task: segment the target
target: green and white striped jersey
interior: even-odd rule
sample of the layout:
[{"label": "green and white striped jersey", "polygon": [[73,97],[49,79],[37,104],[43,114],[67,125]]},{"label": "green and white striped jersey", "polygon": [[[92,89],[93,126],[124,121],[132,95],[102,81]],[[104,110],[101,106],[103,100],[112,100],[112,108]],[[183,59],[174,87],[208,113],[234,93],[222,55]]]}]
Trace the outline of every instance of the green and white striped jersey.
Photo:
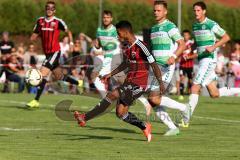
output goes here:
[{"label": "green and white striped jersey", "polygon": [[175,43],[177,41],[183,38],[180,33],[178,29],[175,24],[170,21],[166,19],[166,20],[159,24],[154,25],[151,29],[151,38],[152,52],[158,64],[163,65],[167,65],[167,61],[169,57],[171,57],[174,53],[176,48]]},{"label": "green and white striped jersey", "polygon": [[118,50],[119,44],[117,37],[117,33],[116,29],[114,25],[113,24],[110,28],[106,29],[102,27],[97,29],[97,33],[96,37],[100,40],[101,45],[104,52],[104,57],[112,57],[115,52],[117,48]]},{"label": "green and white striped jersey", "polygon": [[202,22],[200,24],[199,22],[195,22],[193,25],[193,32],[195,41],[197,45],[197,47],[198,59],[200,60],[204,58],[211,58],[215,60],[216,60],[216,50],[212,53],[207,53],[206,51],[206,47],[208,46],[212,46],[216,43],[217,37],[222,37],[226,32],[214,21],[207,18]]}]

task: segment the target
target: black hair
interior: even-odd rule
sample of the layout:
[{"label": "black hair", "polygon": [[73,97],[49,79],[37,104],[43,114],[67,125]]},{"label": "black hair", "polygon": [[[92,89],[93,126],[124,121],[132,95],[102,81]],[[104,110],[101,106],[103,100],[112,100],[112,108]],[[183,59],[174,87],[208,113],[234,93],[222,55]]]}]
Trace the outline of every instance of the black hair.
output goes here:
[{"label": "black hair", "polygon": [[185,28],[182,32],[184,35],[184,33],[188,33],[191,34],[190,30],[186,29]]},{"label": "black hair", "polygon": [[130,22],[125,20],[121,21],[119,21],[116,25],[116,29],[125,29],[131,32],[133,32],[132,26]]},{"label": "black hair", "polygon": [[194,2],[193,7],[197,6],[201,7],[202,10],[206,10],[207,8],[206,4],[204,3],[206,2],[200,1],[199,1],[195,3]]}]

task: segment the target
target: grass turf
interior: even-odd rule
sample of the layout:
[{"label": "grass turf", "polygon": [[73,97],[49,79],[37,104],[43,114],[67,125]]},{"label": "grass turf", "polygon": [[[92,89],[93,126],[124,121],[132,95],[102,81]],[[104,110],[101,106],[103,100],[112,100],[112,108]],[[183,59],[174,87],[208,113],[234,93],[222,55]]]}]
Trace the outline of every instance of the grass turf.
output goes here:
[{"label": "grass turf", "polygon": [[[73,109],[81,109],[88,110],[98,103],[98,99],[84,96],[54,95],[44,95],[41,100],[41,104],[40,109],[32,110],[28,110],[24,108],[24,103],[33,98],[33,95],[23,94],[0,94],[0,160],[59,160],[63,160],[80,159],[91,160],[95,159],[100,160],[147,160],[163,159],[174,160],[191,160],[236,159],[240,159],[240,155],[239,151],[240,147],[240,99],[235,97],[223,98],[215,100],[205,97],[201,97],[199,105],[194,115],[189,129],[181,129],[181,135],[173,137],[164,137],[163,135],[167,128],[163,124],[158,121],[153,121],[153,139],[151,143],[147,143],[140,130],[121,121],[115,116],[113,112],[89,121],[87,127],[83,128],[79,128],[74,121],[63,121],[57,118],[54,111],[54,105],[64,99],[68,99],[73,100]],[[137,103],[136,105],[131,107],[131,111],[142,117],[144,110],[141,104]],[[176,115],[176,112],[171,111],[172,115]],[[151,119],[155,120],[154,113]]]}]

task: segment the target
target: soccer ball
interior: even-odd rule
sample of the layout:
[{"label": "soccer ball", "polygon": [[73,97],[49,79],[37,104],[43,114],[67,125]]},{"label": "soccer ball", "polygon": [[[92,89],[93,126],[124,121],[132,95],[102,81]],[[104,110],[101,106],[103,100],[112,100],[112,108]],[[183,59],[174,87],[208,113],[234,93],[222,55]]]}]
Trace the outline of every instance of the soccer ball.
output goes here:
[{"label": "soccer ball", "polygon": [[40,84],[42,80],[42,76],[41,72],[37,69],[32,68],[30,69],[26,72],[25,78],[27,83],[33,86],[38,86]]}]

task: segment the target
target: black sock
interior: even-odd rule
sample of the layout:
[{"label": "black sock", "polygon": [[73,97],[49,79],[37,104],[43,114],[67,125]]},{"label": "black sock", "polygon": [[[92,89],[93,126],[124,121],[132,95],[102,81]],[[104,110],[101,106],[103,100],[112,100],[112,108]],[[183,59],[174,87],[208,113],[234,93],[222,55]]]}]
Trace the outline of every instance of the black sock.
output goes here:
[{"label": "black sock", "polygon": [[77,85],[79,84],[78,81],[70,76],[64,75],[63,79],[61,80],[68,82],[72,84]]},{"label": "black sock", "polygon": [[45,80],[44,78],[41,83],[38,87],[37,93],[35,99],[35,100],[39,101],[40,97],[41,96],[45,86],[47,82],[46,78]]},{"label": "black sock", "polygon": [[146,129],[145,123],[137,118],[133,113],[129,112],[127,114],[122,117],[123,121],[124,121],[137,127],[141,129],[142,130]]},{"label": "black sock", "polygon": [[182,83],[180,83],[180,94],[183,95],[184,93],[184,84]]},{"label": "black sock", "polygon": [[98,105],[97,105],[90,111],[85,114],[85,120],[87,121],[94,118],[95,117],[103,113],[105,112],[103,111],[107,111],[106,110],[111,104],[112,103],[111,100],[110,101],[107,97],[103,99],[102,99]]}]

